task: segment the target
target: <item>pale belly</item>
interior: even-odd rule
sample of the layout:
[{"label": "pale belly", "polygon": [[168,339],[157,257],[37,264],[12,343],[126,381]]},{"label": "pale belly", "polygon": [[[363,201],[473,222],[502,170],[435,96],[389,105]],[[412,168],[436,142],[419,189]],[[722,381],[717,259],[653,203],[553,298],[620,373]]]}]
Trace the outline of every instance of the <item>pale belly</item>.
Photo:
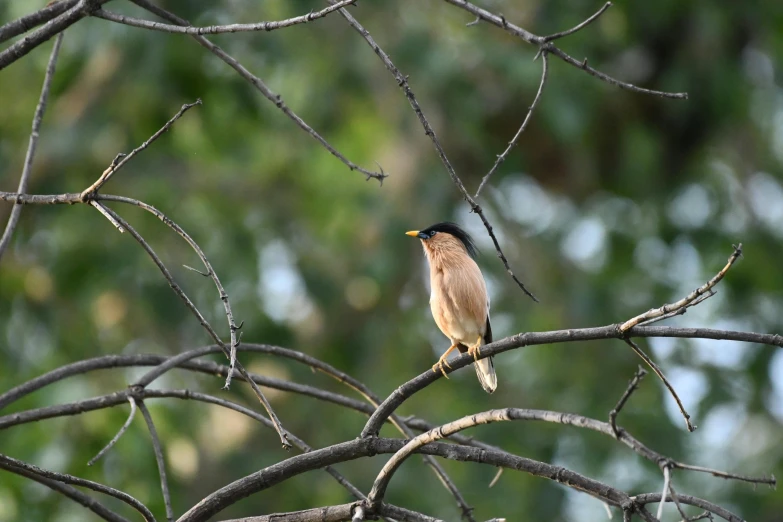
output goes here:
[{"label": "pale belly", "polygon": [[479,323],[472,315],[454,306],[451,300],[432,294],[430,301],[431,310],[436,323],[439,328],[444,335],[453,341],[459,342],[469,346],[475,344],[479,336],[483,336],[485,327],[484,325]]}]

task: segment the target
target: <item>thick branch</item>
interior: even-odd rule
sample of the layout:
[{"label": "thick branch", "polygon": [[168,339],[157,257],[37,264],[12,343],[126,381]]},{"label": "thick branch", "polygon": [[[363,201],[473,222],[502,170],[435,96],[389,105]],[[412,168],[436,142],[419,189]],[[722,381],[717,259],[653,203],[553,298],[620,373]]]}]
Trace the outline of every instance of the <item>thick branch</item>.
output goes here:
[{"label": "thick branch", "polygon": [[80,2],[56,17],[32,33],[0,52],[0,70],[1,70],[26,55],[31,51],[51,38],[69,27],[83,18],[89,15],[91,10],[96,8],[110,0],[81,0]]},{"label": "thick branch", "polygon": [[70,475],[56,472],[40,468],[31,464],[0,454],[0,467],[14,473],[18,473],[22,471],[42,477],[55,480],[62,483],[80,486],[111,496],[129,505],[142,514],[147,522],[156,522],[154,517],[148,508],[143,504],[128,494],[105,485]]},{"label": "thick branch", "polygon": [[[325,466],[382,453],[395,453],[403,447],[405,442],[397,439],[367,438],[349,441],[293,457],[240,479],[210,494],[180,518],[177,522],[202,522],[239,500],[253,494],[270,488],[296,475]],[[628,495],[607,485],[561,467],[506,453],[436,442],[420,448],[416,451],[459,461],[478,462],[525,472],[535,476],[546,478],[606,500],[614,505],[623,506],[633,504]]]},{"label": "thick branch", "polygon": [[10,470],[0,463],[0,468],[5,469],[11,472],[37,482],[59,493],[90,510],[100,517],[110,522],[130,522],[127,518],[123,517],[107,508],[102,504],[88,495],[69,485],[31,472],[24,469],[16,468]]},{"label": "thick branch", "polygon": [[0,43],[26,32],[41,24],[45,23],[75,6],[79,0],[61,0],[52,3],[37,11],[13,21],[7,23],[0,28]]},{"label": "thick branch", "polygon": [[[481,358],[497,354],[520,347],[556,343],[632,337],[666,337],[699,338],[753,342],[783,347],[783,337],[777,334],[766,334],[719,330],[703,328],[682,328],[651,326],[636,326],[624,333],[619,332],[619,325],[609,325],[601,327],[522,333],[482,346],[479,351]],[[377,435],[380,427],[390,414],[396,410],[409,397],[442,377],[441,373],[428,370],[395,389],[378,407],[363,429],[361,437]],[[450,361],[451,368],[447,368],[445,372],[450,373],[474,362],[473,356],[466,353]]]}]

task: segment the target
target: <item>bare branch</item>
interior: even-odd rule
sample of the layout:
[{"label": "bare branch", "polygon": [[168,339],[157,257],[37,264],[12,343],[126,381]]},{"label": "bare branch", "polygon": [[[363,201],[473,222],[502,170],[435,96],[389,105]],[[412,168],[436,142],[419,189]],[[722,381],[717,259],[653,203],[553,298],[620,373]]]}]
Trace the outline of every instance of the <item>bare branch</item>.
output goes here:
[{"label": "bare branch", "polygon": [[102,484],[70,475],[47,470],[2,454],[0,454],[0,467],[11,472],[17,473],[21,470],[33,474],[67,484],[78,485],[113,497],[131,506],[143,516],[147,522],[156,522],[154,517],[148,508],[133,497],[123,492]]},{"label": "bare branch", "polygon": [[[616,338],[633,337],[667,337],[700,338],[755,342],[783,347],[783,336],[776,334],[765,334],[725,331],[703,328],[681,328],[654,326],[635,326],[623,334],[619,333],[618,325],[609,325],[601,327],[561,330],[546,332],[530,332],[517,334],[481,347],[479,351],[479,358],[487,357],[520,347],[546,344]],[[428,370],[398,387],[382,402],[368,421],[361,433],[362,437],[376,435],[386,418],[411,396],[425,387],[442,377],[441,373]],[[452,368],[446,368],[446,373],[450,373],[475,362],[471,354],[463,354],[449,362]]]},{"label": "bare branch", "polygon": [[13,21],[7,23],[0,28],[0,44],[9,39],[24,33],[39,25],[47,22],[75,6],[79,0],[61,0],[59,1],[50,3],[45,7],[37,11]]},{"label": "bare branch", "polygon": [[118,432],[102,450],[89,461],[86,465],[91,466],[104,455],[107,451],[113,447],[129,427],[135,415],[137,407],[135,399],[131,396],[128,396],[128,401],[131,406],[131,411],[126,421]]},{"label": "bare branch", "polygon": [[[39,137],[39,132],[46,107],[52,80],[54,75],[64,33],[60,33],[55,41],[47,67],[39,100],[33,118],[32,127],[22,173],[18,186],[17,193],[26,193],[32,169],[32,165]],[[16,204],[12,208],[8,223],[0,240],[0,259],[9,244],[20,217],[22,205]]]},{"label": "bare branch", "polygon": [[315,12],[279,21],[267,21],[249,24],[235,24],[200,27],[172,25],[135,18],[99,9],[93,16],[114,22],[140,28],[177,34],[198,35],[245,32],[267,32],[282,28],[305,23],[324,17],[340,8],[355,4],[356,0],[341,0],[334,5]]},{"label": "bare branch", "polygon": [[[678,495],[679,501],[685,504],[692,505],[706,510],[730,522],[746,522],[741,517],[721,507],[700,498],[687,495]],[[631,498],[637,504],[642,505],[661,502],[662,497],[661,493],[649,493],[645,494],[637,495]],[[672,502],[673,500],[669,495],[665,499],[666,502]]]},{"label": "bare branch", "polygon": [[[662,493],[662,498],[664,498],[667,493],[669,489],[670,481],[670,469],[667,465],[663,467],[664,481]],[[663,500],[659,504],[656,516],[660,521],[663,513],[663,507],[665,503]]]},{"label": "bare branch", "polygon": [[657,365],[634,341],[628,338],[622,339],[633,349],[635,353],[641,357],[661,380],[667,388],[679,407],[680,411],[684,418],[688,432],[694,432],[697,426],[693,425],[690,420],[690,416],[685,409],[680,398],[661,370]]},{"label": "bare branch", "polygon": [[487,174],[482,179],[474,197],[478,198],[483,188],[490,178],[498,168],[502,162],[504,162],[508,154],[515,145],[531,120],[532,114],[536,107],[541,97],[546,81],[548,73],[548,60],[546,52],[542,52],[542,73],[539,88],[533,101],[529,107],[525,118],[521,126],[510,142],[504,152],[498,156],[496,162]]},{"label": "bare branch", "polygon": [[726,265],[712,278],[706,283],[692,292],[682,299],[674,303],[668,304],[656,309],[652,309],[644,313],[630,319],[620,326],[620,331],[624,332],[641,323],[677,312],[704,300],[704,295],[710,293],[713,287],[718,284],[733,265],[742,255],[742,244],[734,245],[734,250],[729,258]]},{"label": "bare branch", "polygon": [[89,200],[87,204],[97,209],[103,216],[107,218],[112,225],[121,233],[125,233],[125,230],[102,203],[94,200]]},{"label": "bare branch", "polygon": [[160,478],[161,486],[166,511],[167,521],[172,522],[174,518],[171,502],[171,500],[165,468],[165,464],[161,444],[152,418],[144,402],[140,401],[138,405],[146,423],[150,434]]},{"label": "bare branch", "polygon": [[[229,359],[231,359],[231,349],[225,345],[215,331],[197,308],[175,281],[170,272],[147,242],[128,223],[112,210],[107,208],[108,212],[126,229],[148,254],[157,266],[176,294],[182,299],[186,306],[196,317],[209,334],[221,348]],[[242,365],[236,360],[236,368],[246,379],[274,423],[284,448],[290,447],[287,437],[287,432],[282,426],[274,411],[263,393],[249,376]]]},{"label": "bare branch", "polygon": [[582,29],[600,17],[608,8],[612,6],[612,2],[607,2],[594,14],[581,23],[571,29],[543,37],[543,42],[550,42],[555,40],[575,33]]},{"label": "bare branch", "polygon": [[[240,343],[237,333],[241,327],[236,325],[228,296],[216,272],[200,247],[180,226],[155,207],[137,200],[120,196],[104,196],[105,201],[115,201],[136,206],[150,212],[184,239],[199,257],[207,271],[206,275],[212,279],[218,291],[228,321],[230,337],[230,350],[228,355],[231,371],[227,374],[224,387],[229,388],[234,369],[237,363],[236,350]],[[216,339],[216,342],[223,344],[221,340]]]},{"label": "bare branch", "polygon": [[[234,69],[246,80],[250,83],[298,126],[310,135],[332,154],[352,170],[356,170],[365,175],[367,180],[376,178],[382,185],[383,179],[388,176],[383,171],[375,172],[364,169],[349,160],[332,146],[284,103],[281,96],[276,94],[259,78],[255,76],[230,55],[201,35],[192,35],[196,41]],[[147,0],[131,0],[136,5],[174,24],[181,26],[190,26],[189,22],[153,4]]]},{"label": "bare branch", "polygon": [[128,154],[123,156],[120,162],[116,162],[116,158],[111,164],[91,186],[84,190],[81,194],[83,200],[87,200],[89,196],[95,193],[119,170],[132,159],[135,155],[144,150],[152,143],[168,130],[186,111],[195,106],[202,104],[201,99],[197,99],[194,103],[184,104],[175,116],[170,119],[164,126],[155,133],[147,140]]},{"label": "bare branch", "polygon": [[96,9],[109,0],[81,0],[77,4],[60,14],[32,33],[0,52],[0,71],[51,38],[90,14],[91,10]]},{"label": "bare branch", "polygon": [[[337,444],[302,455],[295,456],[240,479],[212,493],[179,518],[178,522],[199,522],[204,521],[239,500],[257,492],[270,488],[291,477],[321,467],[381,453],[397,453],[406,442],[397,439],[375,438],[364,438]],[[425,453],[459,461],[479,462],[521,471],[539,477],[546,478],[606,500],[611,504],[618,506],[631,505],[630,497],[621,491],[562,467],[506,453],[463,446],[435,442],[415,450]]]},{"label": "bare branch", "polygon": [[616,417],[622,409],[627,401],[635,390],[637,389],[640,382],[648,373],[640,366],[630,382],[627,388],[614,408],[609,412],[609,420],[612,430],[618,439],[620,435],[616,423]]},{"label": "bare branch", "polygon": [[[408,76],[403,76],[387,55],[375,41],[367,30],[345,9],[340,9],[340,13],[346,20],[365,40],[395,78],[424,129],[426,134],[431,140],[451,179],[461,193],[466,202],[470,205],[471,211],[476,213],[482,221],[506,270],[519,287],[534,301],[539,302],[536,298],[513,273],[494,233],[492,226],[487,219],[482,209],[470,195],[448,159],[434,131],[422,111],[408,83]],[[327,0],[332,4],[335,0]]]},{"label": "bare branch", "polygon": [[[363,520],[363,507],[354,503],[334,506],[329,506],[288,513],[281,513],[227,520],[222,522],[336,522],[355,519],[358,514]],[[444,522],[417,512],[387,504],[382,504],[377,511],[381,516],[394,517],[400,520],[415,522]]]},{"label": "bare branch", "polygon": [[[549,42],[546,37],[537,36],[509,22],[502,16],[496,15],[465,0],[445,0],[445,1],[462,9],[485,21],[503,29],[511,34],[520,38],[524,41],[556,56],[567,63],[579,69],[583,70],[589,74],[617,87],[634,92],[667,98],[682,99],[687,99],[688,93],[672,93],[647,89],[625,82],[616,79],[587,65],[587,60],[578,61]],[[571,35],[574,30],[582,29],[578,26],[572,30],[565,32]],[[583,26],[587,24],[579,24]]]},{"label": "bare branch", "polygon": [[[129,520],[112,511],[96,500],[73,487],[67,484],[35,474],[24,469],[15,469],[9,471],[37,482],[57,492],[90,510],[100,517],[110,522],[130,522]],[[7,469],[1,463],[0,469]]]}]

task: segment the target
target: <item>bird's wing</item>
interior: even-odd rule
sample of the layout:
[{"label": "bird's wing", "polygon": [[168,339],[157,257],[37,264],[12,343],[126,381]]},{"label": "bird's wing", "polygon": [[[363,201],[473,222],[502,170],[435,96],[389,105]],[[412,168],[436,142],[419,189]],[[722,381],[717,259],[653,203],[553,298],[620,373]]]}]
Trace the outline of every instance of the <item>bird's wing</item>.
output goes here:
[{"label": "bird's wing", "polygon": [[486,325],[486,331],[484,335],[484,344],[488,344],[493,342],[493,337],[490,320],[489,311],[487,312]]}]

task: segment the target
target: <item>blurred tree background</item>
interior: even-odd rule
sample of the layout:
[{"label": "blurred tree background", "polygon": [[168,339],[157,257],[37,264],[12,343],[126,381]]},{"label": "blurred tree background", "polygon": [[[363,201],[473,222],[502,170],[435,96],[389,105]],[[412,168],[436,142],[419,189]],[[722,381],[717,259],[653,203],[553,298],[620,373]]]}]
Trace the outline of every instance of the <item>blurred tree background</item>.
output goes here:
[{"label": "blurred tree background", "polygon": [[[369,47],[339,15],[269,33],[240,33],[209,37],[269,85],[298,114],[348,158],[371,170],[377,161],[389,175],[382,186],[339,162],[226,65],[186,36],[153,32],[89,18],[76,23],[65,35],[28,192],[38,194],[78,192],[93,183],[118,152],[129,152],[153,133],[185,103],[204,100],[110,181],[102,192],[138,198],[160,208],[199,242],[225,285],[246,341],[277,344],[313,355],[364,381],[381,397],[431,366],[448,345],[430,316],[422,247],[402,232],[445,220],[456,220],[474,234],[484,255],[478,260],[491,290],[494,335],[615,323],[685,295],[717,273],[739,241],[746,253],[709,300],[668,324],[782,333],[783,329],[783,2],[618,2],[594,24],[558,43],[565,51],[622,80],[649,88],[690,93],[689,100],[665,99],[619,90],[551,57],[549,80],[531,124],[480,198],[513,269],[542,302],[535,305],[509,280],[478,217],[469,213],[395,81]],[[26,206],[10,247],[0,262],[0,391],[69,362],[107,354],[176,353],[211,342],[139,246],[88,206]],[[520,125],[541,79],[535,48],[486,23],[465,27],[474,17],[440,0],[361,2],[350,9],[404,73],[456,169],[471,193]],[[783,474],[783,350],[729,341],[642,339],[671,380],[700,429],[690,434],[660,381],[649,375],[618,420],[650,447],[679,460],[748,475]],[[522,348],[496,357],[500,389],[489,397],[466,369],[416,395],[399,410],[440,423],[483,410],[508,406],[569,411],[605,420],[641,360],[620,340]],[[210,491],[288,456],[274,434],[236,413],[198,403],[168,399],[147,401],[162,437],[178,516]],[[0,432],[2,453],[121,488],[162,514],[163,504],[149,435],[140,417],[104,459],[89,469],[85,463],[114,435],[127,416],[128,406],[29,424]],[[633,493],[661,491],[661,470],[607,437],[567,427],[528,422],[475,427],[469,434],[523,456],[560,464]],[[481,521],[499,515],[511,520],[582,521],[606,519],[601,502],[545,480],[508,472],[489,490],[495,470],[484,465],[443,462]],[[16,190],[51,41],[0,73],[0,189]],[[223,307],[211,282],[181,267],[199,263],[187,244],[152,216],[136,208],[114,205],[159,253],[183,288],[227,340]],[[315,399],[271,391],[269,397],[285,426],[316,448],[357,437],[366,417]],[[783,521],[783,495],[771,489],[680,471],[674,473],[676,491],[712,500],[754,522]],[[351,501],[347,492],[323,472],[312,472],[244,500],[219,515],[223,518],[293,510]],[[306,0],[173,1],[159,3],[198,25],[277,20],[324,8],[325,3]],[[91,521],[92,513],[36,483],[2,471],[0,478],[0,520]],[[539,35],[577,25],[603,4],[581,0],[484,0],[480,5]],[[453,499],[419,459],[410,459],[392,482],[387,500],[451,521],[460,518]],[[74,377],[35,393],[2,412],[72,401],[122,389],[145,369],[118,369]],[[346,393],[348,389],[309,368],[269,356],[242,354],[249,370]],[[173,371],[153,386],[196,389],[259,407],[244,383],[221,392],[222,379]],[[388,456],[337,466],[365,493]],[[38,8],[26,0],[0,2],[0,23]],[[107,4],[112,11],[152,18],[126,1]],[[0,222],[5,223],[12,205],[1,205]],[[663,520],[675,520],[676,510],[669,504]]]}]

